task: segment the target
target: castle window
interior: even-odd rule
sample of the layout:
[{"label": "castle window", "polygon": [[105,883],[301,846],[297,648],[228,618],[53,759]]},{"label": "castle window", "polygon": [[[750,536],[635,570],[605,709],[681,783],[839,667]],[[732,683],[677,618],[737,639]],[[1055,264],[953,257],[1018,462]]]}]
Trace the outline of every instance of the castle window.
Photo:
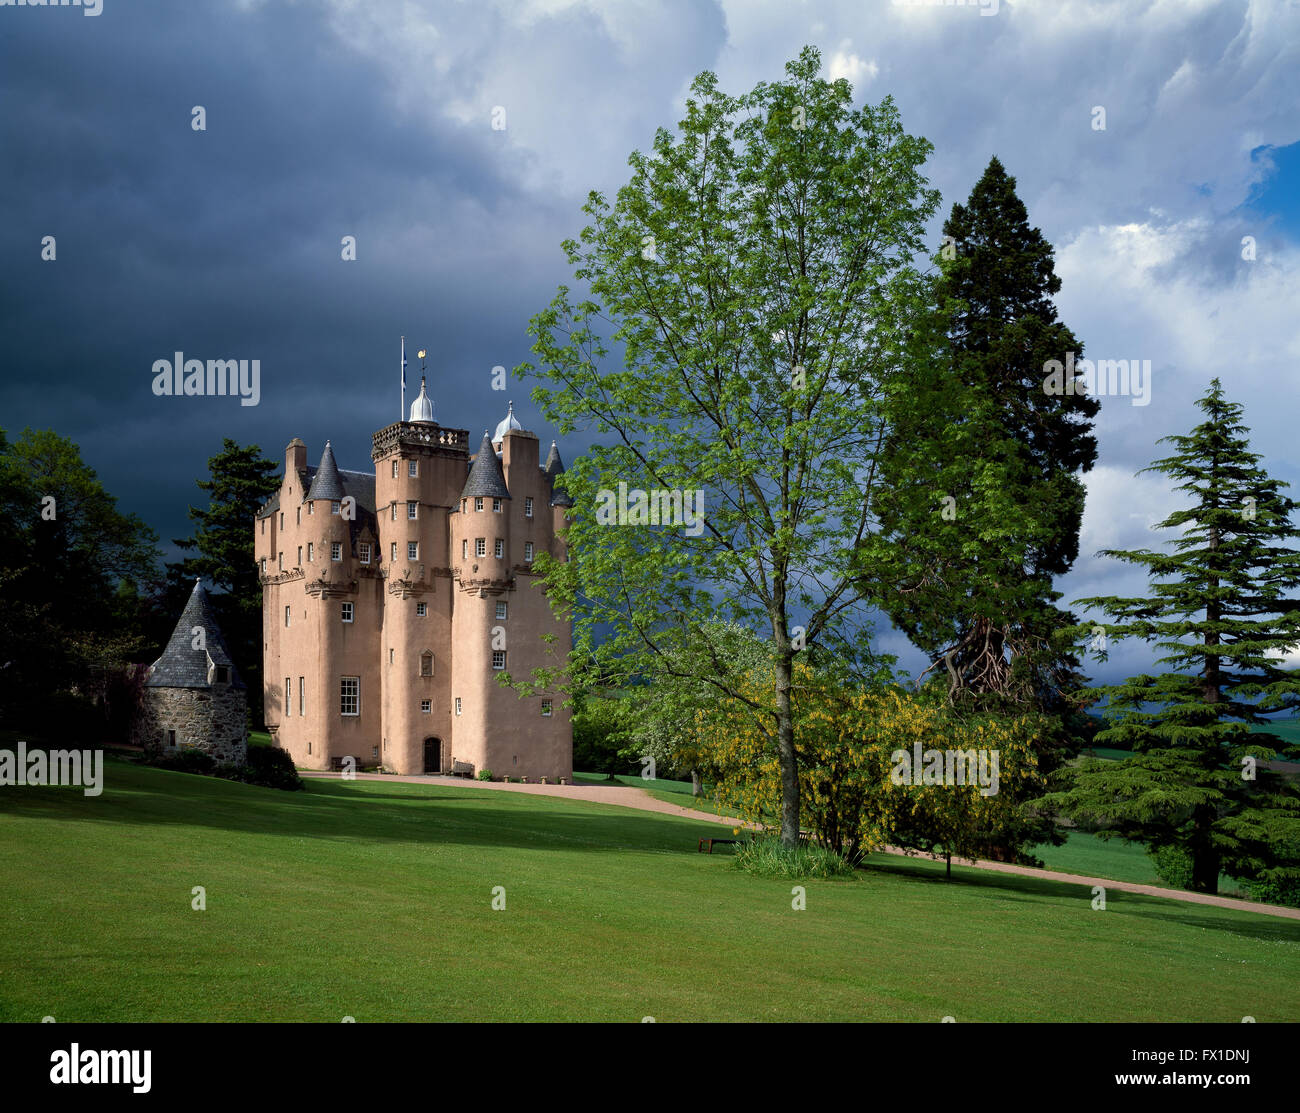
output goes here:
[{"label": "castle window", "polygon": [[312,744],[309,740],[308,745],[308,755],[312,754]]},{"label": "castle window", "polygon": [[393,541],[390,545],[390,561],[397,562],[397,543]]},{"label": "castle window", "polygon": [[265,517],[260,522],[260,534],[264,536],[265,534]]},{"label": "castle window", "polygon": [[419,617],[425,617],[427,614],[427,604],[423,602],[416,603],[416,615]]},{"label": "castle window", "polygon": [[352,623],[354,620],[354,603],[350,601],[345,601],[341,603],[341,620],[345,623]]},{"label": "castle window", "polygon": [[285,699],[284,704],[286,717],[290,717],[292,713],[292,679],[289,677],[285,677]]},{"label": "castle window", "polygon": [[359,687],[360,681],[359,677],[349,677],[345,676],[341,678],[340,697],[340,715],[354,717],[359,715]]},{"label": "castle window", "polygon": [[420,676],[425,677],[433,677],[434,657],[431,651],[423,651],[420,657]]},{"label": "castle window", "polygon": [[299,714],[301,716],[305,715],[305,678],[301,676],[298,679],[298,692]]},{"label": "castle window", "polygon": [[307,507],[309,516],[314,515],[314,502],[308,502]]},{"label": "castle window", "polygon": [[399,459],[394,459],[391,466],[392,470],[392,478],[399,478]]},{"label": "castle window", "polygon": [[280,512],[280,529],[283,530],[285,525],[284,520],[284,512]]},{"label": "castle window", "polygon": [[475,497],[475,505],[474,507],[475,511],[482,511],[484,502],[483,497]]},{"label": "castle window", "polygon": [[408,542],[407,547],[408,560],[414,561],[418,559],[418,542]]},{"label": "castle window", "polygon": [[504,541],[499,538],[495,540],[495,557],[499,559],[504,557]]},{"label": "castle window", "polygon": [[370,563],[371,547],[369,543],[363,542],[359,544],[359,559],[361,563]]},{"label": "castle window", "polygon": [[229,674],[229,667],[222,665],[215,666],[215,682],[221,684],[229,683],[230,679]]},{"label": "castle window", "polygon": [[283,571],[283,551],[279,551],[278,556],[278,560],[279,570]]},{"label": "castle window", "polygon": [[462,714],[462,702],[460,697],[455,697],[454,704],[455,714],[458,716]]},{"label": "castle window", "polygon": [[266,572],[266,558],[264,557],[260,559],[260,571],[264,576]]},{"label": "castle window", "polygon": [[338,514],[340,511],[340,500],[332,500],[331,505],[331,514]]},{"label": "castle window", "polygon": [[431,700],[425,699],[421,701],[421,712],[425,714],[431,714]]},{"label": "castle window", "polygon": [[525,497],[525,517],[529,518],[533,517],[533,497]]},{"label": "castle window", "polygon": [[502,650],[494,650],[492,653],[492,666],[493,670],[504,670],[506,667],[506,651]]},{"label": "castle window", "polygon": [[291,610],[290,606],[286,605],[285,608],[285,626],[288,627],[290,626],[290,614]]},{"label": "castle window", "polygon": [[552,700],[548,699],[542,699],[541,704],[541,715],[544,717],[552,717]]},{"label": "castle window", "polygon": [[531,563],[533,560],[533,543],[528,541],[525,545],[525,562]]},{"label": "castle window", "polygon": [[309,563],[314,562],[314,543],[309,542],[307,546],[307,559]]},{"label": "castle window", "polygon": [[297,553],[297,564],[300,568],[303,562],[302,557],[302,546],[298,546]]},{"label": "castle window", "polygon": [[466,510],[467,500],[468,499],[462,498],[460,502],[460,510],[463,514]]},{"label": "castle window", "polygon": [[486,554],[486,543],[484,538],[475,538],[475,555],[478,557],[484,557]]},{"label": "castle window", "polygon": [[331,560],[337,562],[342,560],[342,542],[331,542]]},{"label": "castle window", "polygon": [[172,748],[177,747],[177,732],[174,730],[167,730],[167,745]]},{"label": "castle window", "polygon": [[462,559],[468,559],[468,540],[462,540]]},{"label": "castle window", "polygon": [[500,601],[496,603],[495,615],[497,620],[503,620],[507,619],[508,605],[506,602]]},{"label": "castle window", "polygon": [[494,513],[502,513],[502,499],[493,497],[493,504],[492,508]]},{"label": "castle window", "polygon": [[395,521],[397,520],[397,513],[396,515],[397,505],[395,501],[390,504],[390,520]]},{"label": "castle window", "polygon": [[301,506],[296,509],[296,524],[301,525]]},{"label": "castle window", "polygon": [[395,663],[395,650],[392,648],[390,648],[389,663],[391,665]]},{"label": "castle window", "polygon": [[409,520],[413,520],[417,519],[418,513],[418,502],[413,500],[407,500],[407,516]]},{"label": "castle window", "polygon": [[408,477],[418,477],[418,461],[414,460],[408,461]]}]

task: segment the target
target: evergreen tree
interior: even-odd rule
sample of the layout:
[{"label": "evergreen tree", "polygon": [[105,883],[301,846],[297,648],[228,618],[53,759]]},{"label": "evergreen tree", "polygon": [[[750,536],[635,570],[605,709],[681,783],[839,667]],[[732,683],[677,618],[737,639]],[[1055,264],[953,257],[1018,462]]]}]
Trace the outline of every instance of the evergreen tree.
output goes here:
[{"label": "evergreen tree", "polygon": [[[208,508],[189,507],[189,517],[197,523],[193,537],[173,542],[183,550],[198,553],[175,564],[169,564],[170,592],[183,604],[196,577],[206,578],[217,590],[211,597],[223,634],[248,690],[249,708],[253,723],[261,723],[263,693],[262,676],[262,594],[254,552],[254,518],[259,507],[280,487],[276,464],[263,456],[258,445],[242,446],[230,438],[223,438],[222,452],[209,459],[209,478],[196,481],[198,487],[209,494]],[[180,608],[172,608],[170,621],[174,623]]]},{"label": "evergreen tree", "polygon": [[1108,637],[1136,637],[1156,643],[1170,672],[1137,676],[1103,689],[1109,728],[1097,734],[1097,742],[1133,749],[1135,756],[1122,762],[1087,762],[1073,774],[1073,786],[1046,799],[1075,815],[1102,823],[1106,832],[1144,843],[1156,855],[1172,847],[1191,858],[1191,889],[1214,893],[1220,872],[1292,887],[1300,880],[1300,789],[1259,764],[1297,750],[1269,733],[1251,733],[1248,725],[1267,723],[1266,715],[1300,706],[1300,679],[1283,665],[1282,655],[1300,643],[1300,601],[1286,596],[1300,584],[1300,552],[1287,544],[1300,535],[1290,518],[1296,506],[1250,450],[1240,405],[1227,401],[1217,378],[1198,405],[1207,418],[1188,435],[1163,438],[1177,451],[1146,468],[1170,476],[1192,501],[1155,527],[1182,531],[1171,552],[1107,551],[1103,554],[1147,569],[1151,583],[1147,597],[1101,597],[1078,600],[1119,621],[1104,625]]},{"label": "evergreen tree", "polygon": [[994,157],[965,205],[956,204],[946,223],[934,291],[935,310],[926,327],[913,334],[907,372],[893,381],[893,425],[881,457],[880,535],[877,539],[879,604],[901,630],[945,672],[951,696],[989,709],[1010,702],[1068,715],[1062,694],[1079,686],[1078,659],[1060,633],[1074,618],[1058,610],[1051,577],[1068,572],[1076,556],[1085,491],[1078,473],[1091,469],[1097,454],[1091,424],[1099,403],[1083,393],[1053,394],[1044,389],[1045,364],[1081,354],[1082,345],[1057,317],[1052,298],[1060,289],[1051,246],[1029,220],[1012,178]]}]

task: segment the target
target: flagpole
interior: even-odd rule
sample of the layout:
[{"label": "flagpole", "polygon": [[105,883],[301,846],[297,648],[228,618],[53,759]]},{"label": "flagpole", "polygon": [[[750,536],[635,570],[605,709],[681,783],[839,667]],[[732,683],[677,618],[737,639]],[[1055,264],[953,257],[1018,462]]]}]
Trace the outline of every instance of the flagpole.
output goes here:
[{"label": "flagpole", "polygon": [[401,408],[399,414],[399,422],[404,421],[406,417],[405,397],[406,377],[406,361],[404,343],[404,335],[401,338]]}]

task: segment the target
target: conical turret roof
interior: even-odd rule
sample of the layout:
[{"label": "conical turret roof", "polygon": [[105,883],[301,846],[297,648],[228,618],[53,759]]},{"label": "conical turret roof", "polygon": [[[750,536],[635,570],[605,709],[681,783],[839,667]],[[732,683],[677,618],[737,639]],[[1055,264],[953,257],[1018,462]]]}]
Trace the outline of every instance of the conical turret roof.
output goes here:
[{"label": "conical turret roof", "polygon": [[[209,658],[213,664],[229,666],[232,686],[243,687],[222,636],[209,598],[200,581],[196,580],[194,588],[163,653],[152,665],[144,686],[154,687],[209,688],[208,672]],[[201,637],[195,627],[202,630]],[[203,648],[195,648],[196,643]]]},{"label": "conical turret roof", "polygon": [[479,450],[473,461],[462,496],[463,498],[476,497],[510,498],[505,480],[501,462],[495,451],[489,434],[485,431]]},{"label": "conical turret roof", "polygon": [[573,501],[566,491],[555,489],[554,478],[565,471],[555,440],[553,440],[544,468],[544,473],[551,479],[553,495],[551,501],[551,505],[556,506],[569,507],[573,506]]},{"label": "conical turret roof", "polygon": [[327,441],[320,463],[313,478],[306,500],[326,499],[336,501],[343,499],[345,494],[341,477],[329,441]]}]

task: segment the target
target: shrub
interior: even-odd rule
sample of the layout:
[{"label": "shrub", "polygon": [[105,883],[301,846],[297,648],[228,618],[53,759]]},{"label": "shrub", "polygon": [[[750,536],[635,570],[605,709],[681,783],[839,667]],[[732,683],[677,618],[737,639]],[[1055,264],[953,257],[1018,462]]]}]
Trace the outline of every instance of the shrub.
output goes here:
[{"label": "shrub", "polygon": [[785,848],[776,836],[764,835],[738,845],[734,863],[737,868],[757,876],[776,879],[825,878],[852,876],[855,870],[840,854],[818,843],[801,844],[793,848]]},{"label": "shrub", "polygon": [[205,752],[193,749],[181,749],[156,758],[150,763],[159,768],[193,774],[208,775],[216,772],[217,764],[213,758]]},{"label": "shrub", "polygon": [[1248,881],[1248,887],[1251,899],[1261,902],[1300,908],[1300,878],[1261,878]]},{"label": "shrub", "polygon": [[1192,890],[1193,864],[1191,856],[1181,847],[1173,845],[1147,849],[1158,877],[1169,886],[1188,890]]},{"label": "shrub", "polygon": [[287,750],[279,747],[258,746],[249,748],[241,779],[246,783],[290,791],[301,790],[305,787]]},{"label": "shrub", "polygon": [[476,779],[480,781],[493,781],[493,775],[492,771],[488,769],[478,771]]}]

